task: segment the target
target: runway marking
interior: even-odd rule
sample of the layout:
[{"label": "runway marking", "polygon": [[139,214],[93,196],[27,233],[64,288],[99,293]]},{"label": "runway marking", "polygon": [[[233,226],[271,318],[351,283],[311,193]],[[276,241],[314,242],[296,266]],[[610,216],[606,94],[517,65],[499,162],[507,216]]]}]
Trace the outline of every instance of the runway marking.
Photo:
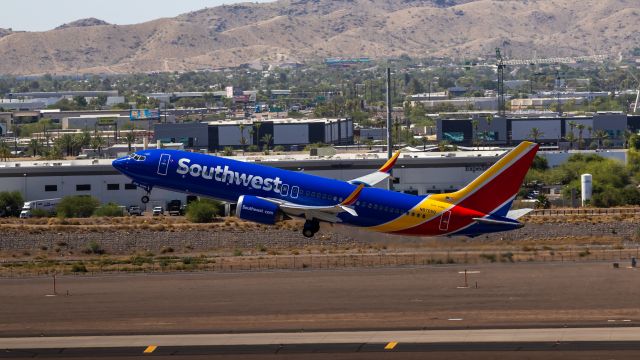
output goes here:
[{"label": "runway marking", "polygon": [[461,321],[464,319],[462,318],[449,318],[448,321]]},{"label": "runway marking", "polygon": [[[476,274],[480,273],[480,271],[466,271],[467,274]],[[465,274],[465,271],[460,271],[457,273],[461,274]]]},{"label": "runway marking", "polygon": [[157,346],[151,345],[147,347],[143,352],[143,353],[148,354],[153,353],[157,348]]},{"label": "runway marking", "polygon": [[396,347],[398,343],[396,342],[389,342],[385,347],[384,349],[387,350],[392,350]]}]

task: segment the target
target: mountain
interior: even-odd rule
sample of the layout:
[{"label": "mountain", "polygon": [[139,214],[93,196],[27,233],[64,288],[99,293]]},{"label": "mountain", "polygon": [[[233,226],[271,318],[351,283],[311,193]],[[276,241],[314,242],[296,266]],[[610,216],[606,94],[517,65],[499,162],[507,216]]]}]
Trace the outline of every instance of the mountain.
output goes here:
[{"label": "mountain", "polygon": [[294,0],[280,0],[268,3],[245,3],[208,8],[171,18],[165,18],[133,25],[112,25],[90,22],[91,26],[69,26],[45,32],[19,32],[0,37],[0,74],[87,73],[120,73],[188,70],[218,68],[248,64],[298,62],[333,57],[395,57],[406,54],[412,57],[444,57],[467,58],[492,54],[498,45],[511,57],[590,55],[595,54],[629,54],[638,44],[640,29],[640,11],[636,0]]},{"label": "mountain", "polygon": [[78,20],[75,21],[70,23],[64,24],[56,28],[55,30],[57,30],[76,27],[86,27],[95,26],[106,25],[110,25],[110,24],[102,20],[95,18],[87,18]]}]

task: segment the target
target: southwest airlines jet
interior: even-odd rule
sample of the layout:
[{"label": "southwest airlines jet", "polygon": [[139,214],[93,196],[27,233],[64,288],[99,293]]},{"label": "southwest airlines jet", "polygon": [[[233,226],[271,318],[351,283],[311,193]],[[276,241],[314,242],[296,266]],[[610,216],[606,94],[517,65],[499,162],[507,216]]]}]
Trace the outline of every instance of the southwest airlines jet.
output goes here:
[{"label": "southwest airlines jet", "polygon": [[290,217],[304,218],[303,236],[312,237],[320,228],[320,222],[341,223],[384,233],[421,236],[446,236],[457,235],[476,236],[486,233],[511,230],[524,226],[517,220],[531,209],[509,210],[538,149],[538,145],[530,142],[522,142],[464,188],[456,192],[418,196],[371,187],[387,178],[399,155],[399,151],[376,172],[350,181],[337,180],[209,155],[173,150],[143,150],[113,161],[113,166],[131,179],[135,185],[146,190],[148,194],[141,199],[145,203],[149,201],[148,193],[155,187],[238,203],[235,214],[241,219],[271,225]]}]

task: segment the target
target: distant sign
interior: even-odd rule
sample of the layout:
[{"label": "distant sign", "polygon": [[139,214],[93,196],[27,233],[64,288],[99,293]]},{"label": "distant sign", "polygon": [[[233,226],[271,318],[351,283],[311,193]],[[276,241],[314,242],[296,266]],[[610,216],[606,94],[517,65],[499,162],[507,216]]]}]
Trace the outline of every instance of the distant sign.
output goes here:
[{"label": "distant sign", "polygon": [[134,110],[130,110],[130,120],[134,121],[135,120],[146,120],[159,119],[160,115],[158,110],[142,109],[138,109]]},{"label": "distant sign", "polygon": [[107,126],[114,125],[116,122],[116,118],[114,117],[100,117],[102,118],[98,118],[97,123],[101,126]]}]

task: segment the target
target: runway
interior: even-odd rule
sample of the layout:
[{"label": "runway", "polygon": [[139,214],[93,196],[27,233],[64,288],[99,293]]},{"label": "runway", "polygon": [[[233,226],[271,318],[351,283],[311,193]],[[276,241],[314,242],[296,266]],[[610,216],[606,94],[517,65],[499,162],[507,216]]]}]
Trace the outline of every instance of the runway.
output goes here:
[{"label": "runway", "polygon": [[[191,273],[159,275],[138,274],[115,276],[64,276],[57,279],[58,296],[51,297],[51,278],[0,279],[0,337],[42,337],[106,335],[273,333],[382,330],[386,331],[409,330],[584,327],[600,327],[614,325],[637,326],[640,316],[637,300],[640,295],[640,287],[634,286],[640,273],[629,269],[614,269],[607,263],[568,263],[562,264],[525,263],[521,264],[489,264],[467,268],[460,265],[410,268],[309,271],[285,271],[246,273]],[[469,288],[464,288],[464,269],[468,270]]]},{"label": "runway", "polygon": [[640,327],[603,327],[599,328],[561,328],[513,329],[450,330],[394,331],[315,332],[303,333],[257,333],[235,334],[193,334],[171,335],[92,336],[0,338],[0,348],[11,349],[83,348],[102,348],[164,346],[180,347],[185,346],[223,346],[329,344],[396,344],[427,344],[450,343],[528,343],[597,342],[640,342]]},{"label": "runway", "polygon": [[413,356],[428,354],[453,355],[473,352],[475,358],[491,357],[496,354],[515,353],[521,355],[530,351],[534,358],[543,355],[549,359],[549,352],[566,357],[572,354],[582,356],[585,351],[592,355],[602,353],[636,356],[640,351],[640,327],[603,327],[596,328],[487,329],[477,330],[378,331],[287,333],[203,334],[107,336],[43,337],[0,338],[0,358],[41,357],[63,358],[72,357],[113,357],[122,358],[149,355],[156,357],[243,356],[243,358],[257,358],[276,355],[292,358],[326,354],[341,355],[346,358],[373,358],[394,356],[399,353]]}]

